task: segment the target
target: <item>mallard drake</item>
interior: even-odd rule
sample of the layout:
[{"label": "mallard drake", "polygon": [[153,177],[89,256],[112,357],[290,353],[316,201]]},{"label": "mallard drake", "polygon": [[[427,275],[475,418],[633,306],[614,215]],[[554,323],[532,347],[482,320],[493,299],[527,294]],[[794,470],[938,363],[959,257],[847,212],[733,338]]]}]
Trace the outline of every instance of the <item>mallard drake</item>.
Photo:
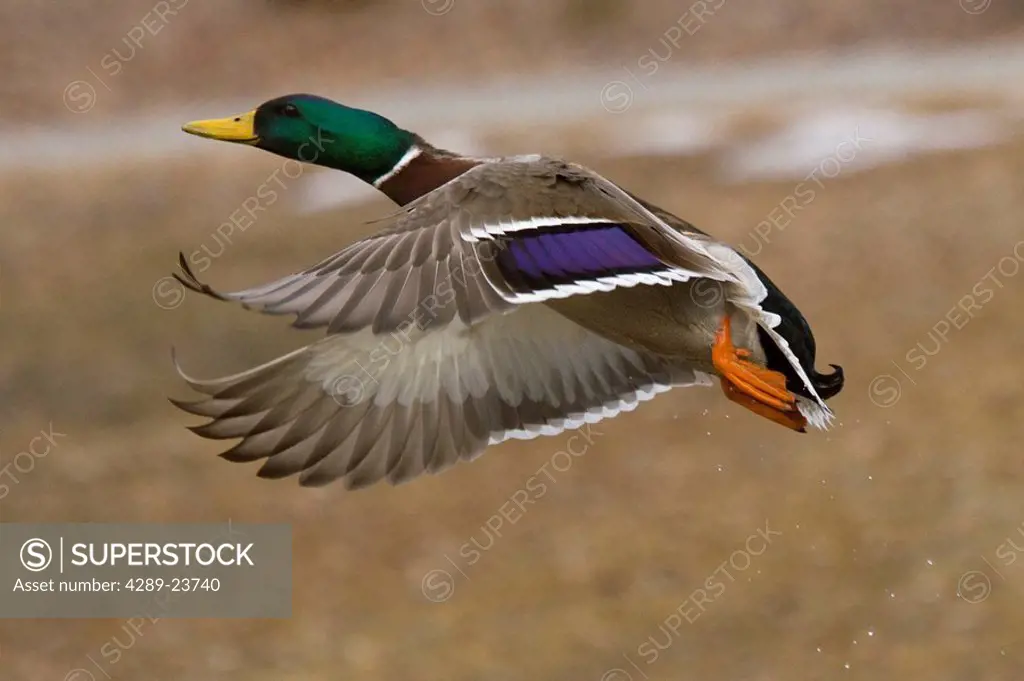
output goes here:
[{"label": "mallard drake", "polygon": [[185,124],[184,132],[249,145],[293,159],[345,171],[376,187],[400,206],[375,234],[350,245],[308,269],[255,288],[224,294],[199,281],[181,255],[179,279],[189,289],[270,315],[295,314],[295,328],[326,327],[327,337],[254,369],[215,380],[184,379],[205,398],[176,406],[212,420],[192,430],[205,438],[242,440],[222,455],[233,462],[266,459],[258,475],[275,478],[299,473],[303,485],[322,485],[341,478],[350,489],[386,479],[396,484],[477,456],[490,444],[554,434],[612,417],[673,387],[710,385],[716,375],[728,399],[797,432],[827,427],[834,417],[825,402],[843,389],[842,368],[825,375],[815,371],[815,340],[806,319],[761,270],[735,250],[581,165],[540,155],[475,159],[439,149],[380,115],[303,93],[274,99],[243,115]]}]

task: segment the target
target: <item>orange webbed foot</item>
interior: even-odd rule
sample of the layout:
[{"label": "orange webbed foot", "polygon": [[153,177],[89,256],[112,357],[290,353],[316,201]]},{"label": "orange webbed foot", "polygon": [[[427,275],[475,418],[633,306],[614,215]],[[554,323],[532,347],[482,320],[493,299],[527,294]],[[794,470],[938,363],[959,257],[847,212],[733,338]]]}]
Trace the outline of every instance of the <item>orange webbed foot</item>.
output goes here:
[{"label": "orange webbed foot", "polygon": [[721,377],[723,390],[728,398],[764,417],[798,431],[803,431],[807,421],[797,410],[796,397],[786,389],[786,377],[782,374],[749,361],[752,354],[749,349],[734,347],[731,338],[731,318],[726,315],[716,335],[712,351],[712,362]]},{"label": "orange webbed foot", "polygon": [[783,411],[767,405],[742,392],[727,380],[721,380],[721,386],[723,391],[728,399],[773,422],[798,432],[806,432],[807,419],[798,411]]}]

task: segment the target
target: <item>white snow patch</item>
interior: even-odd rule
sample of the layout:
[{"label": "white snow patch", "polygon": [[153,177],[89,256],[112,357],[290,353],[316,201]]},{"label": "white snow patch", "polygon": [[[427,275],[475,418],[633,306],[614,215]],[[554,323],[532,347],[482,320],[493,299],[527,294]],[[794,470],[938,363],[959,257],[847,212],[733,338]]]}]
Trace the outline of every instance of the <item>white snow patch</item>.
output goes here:
[{"label": "white snow patch", "polygon": [[308,173],[297,186],[298,192],[297,200],[294,204],[296,213],[305,214],[315,214],[354,204],[371,200],[380,195],[375,188],[350,175],[334,170],[326,169]]},{"label": "white snow patch", "polygon": [[641,155],[695,155],[715,148],[723,143],[723,132],[711,115],[673,113],[649,116],[614,133],[608,141],[610,155],[620,156],[634,154]]},{"label": "white snow patch", "polygon": [[804,179],[817,169],[832,177],[839,173],[861,170],[905,159],[913,155],[932,151],[977,148],[997,143],[1009,136],[1011,132],[1005,119],[996,113],[978,110],[929,114],[918,114],[879,109],[857,110],[819,110],[796,117],[780,131],[756,143],[732,148],[723,159],[721,169],[728,180],[735,181],[758,179]]}]

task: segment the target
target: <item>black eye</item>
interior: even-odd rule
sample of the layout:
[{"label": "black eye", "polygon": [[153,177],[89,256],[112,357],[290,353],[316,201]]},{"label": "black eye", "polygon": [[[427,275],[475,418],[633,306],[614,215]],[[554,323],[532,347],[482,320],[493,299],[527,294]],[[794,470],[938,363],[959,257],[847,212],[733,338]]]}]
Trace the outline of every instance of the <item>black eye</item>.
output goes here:
[{"label": "black eye", "polygon": [[282,106],[278,111],[284,116],[296,118],[300,116],[300,113],[298,109],[295,105],[291,103],[287,103]]}]

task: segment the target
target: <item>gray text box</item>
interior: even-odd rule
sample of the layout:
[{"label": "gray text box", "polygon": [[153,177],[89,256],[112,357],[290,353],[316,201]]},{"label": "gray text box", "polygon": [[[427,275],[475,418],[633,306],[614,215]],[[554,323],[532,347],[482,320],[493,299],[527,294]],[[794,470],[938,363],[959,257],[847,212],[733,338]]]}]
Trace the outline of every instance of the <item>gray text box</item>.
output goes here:
[{"label": "gray text box", "polygon": [[0,618],[97,618],[120,617],[177,618],[286,618],[291,616],[292,588],[291,565],[292,560],[291,529],[288,525],[256,524],[40,524],[0,523]]}]

